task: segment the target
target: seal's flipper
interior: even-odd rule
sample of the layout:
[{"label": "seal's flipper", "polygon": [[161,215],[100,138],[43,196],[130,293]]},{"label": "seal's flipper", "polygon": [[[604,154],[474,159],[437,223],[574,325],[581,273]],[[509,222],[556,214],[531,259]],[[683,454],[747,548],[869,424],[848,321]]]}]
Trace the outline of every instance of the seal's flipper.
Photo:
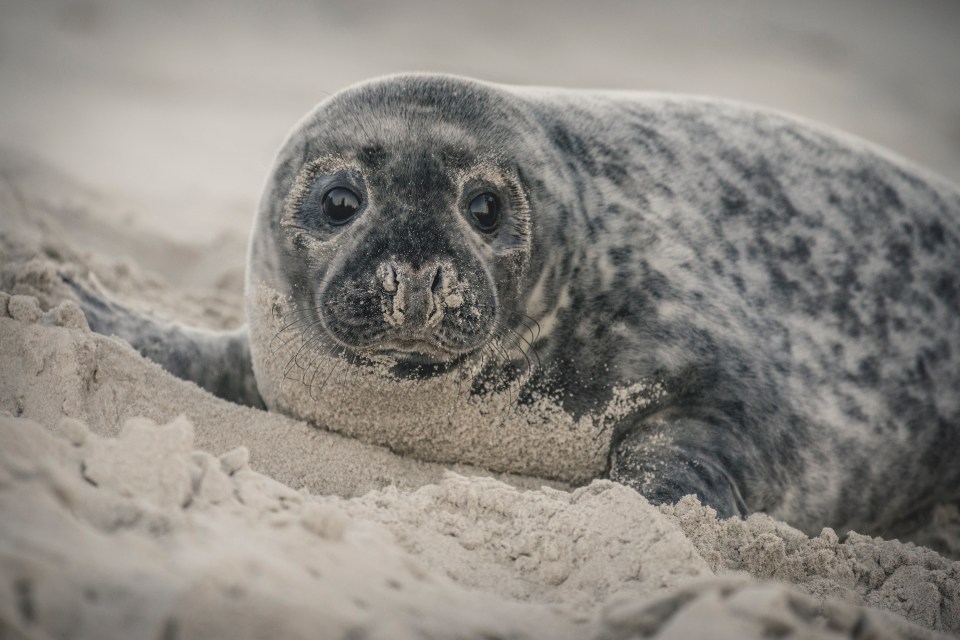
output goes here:
[{"label": "seal's flipper", "polygon": [[92,291],[68,275],[60,274],[62,279],[74,292],[92,331],[106,335],[114,335],[126,341],[145,357],[157,363],[175,376],[191,381],[213,394],[228,401],[264,409],[252,368],[247,327],[231,331],[218,332],[182,326],[134,312],[104,294]]},{"label": "seal's flipper", "polygon": [[714,508],[721,517],[744,516],[750,512],[740,488],[747,484],[743,475],[753,465],[758,465],[758,461],[750,458],[756,451],[749,446],[735,445],[732,431],[699,419],[653,416],[645,420],[611,448],[610,479],[634,488],[653,504],[673,504],[686,495],[694,494],[703,504]]}]

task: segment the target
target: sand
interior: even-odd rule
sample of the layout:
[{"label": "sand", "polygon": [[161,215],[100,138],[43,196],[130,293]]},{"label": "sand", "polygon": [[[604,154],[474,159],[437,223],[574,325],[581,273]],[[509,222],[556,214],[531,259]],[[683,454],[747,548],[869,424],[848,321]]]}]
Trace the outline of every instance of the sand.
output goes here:
[{"label": "sand", "polygon": [[[960,523],[956,505],[942,505],[930,519],[896,535],[929,545],[850,534],[841,539],[829,528],[813,538],[762,514],[724,521],[691,497],[656,508],[634,491],[601,479],[572,490],[559,483],[422,462],[275,414],[229,404],[163,372],[118,339],[93,334],[58,275],[62,271],[103,287],[132,307],[209,327],[228,327],[240,321],[240,295],[233,265],[206,288],[173,287],[149,265],[175,259],[201,265],[211,248],[148,235],[122,222],[123,203],[84,188],[38,163],[5,151],[0,157],[0,446],[0,638],[317,638],[573,638],[688,637],[925,638],[960,633]],[[142,246],[143,260],[117,259],[109,250],[112,241]]]},{"label": "sand", "polygon": [[569,493],[561,484],[424,463],[289,419],[224,403],[160,370],[117,340],[91,334],[56,274],[59,269],[101,286],[134,309],[212,329],[242,323],[243,255],[252,212],[270,160],[287,127],[322,96],[357,80],[392,71],[430,69],[524,84],[686,91],[751,101],[795,112],[886,145],[955,181],[960,179],[955,107],[960,99],[956,3],[939,1],[662,2],[521,3],[496,0],[478,11],[476,2],[239,2],[230,14],[217,4],[139,0],[0,1],[0,141],[43,159],[0,149],[0,638],[501,638],[761,638],[921,638],[960,633],[960,516],[956,505],[941,505],[928,520],[878,538],[825,532],[812,538],[762,515],[724,522],[691,499],[656,509],[624,487],[600,481]]}]

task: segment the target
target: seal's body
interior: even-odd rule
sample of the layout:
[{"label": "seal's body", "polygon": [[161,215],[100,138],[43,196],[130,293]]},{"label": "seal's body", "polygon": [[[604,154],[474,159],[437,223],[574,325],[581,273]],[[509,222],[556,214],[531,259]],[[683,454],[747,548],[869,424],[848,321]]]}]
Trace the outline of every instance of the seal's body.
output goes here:
[{"label": "seal's body", "polygon": [[[412,455],[581,482],[606,474],[659,502],[694,493],[725,515],[763,510],[810,531],[829,526],[875,531],[935,502],[960,497],[960,202],[958,189],[863,143],[784,116],[731,103],[662,95],[511,88],[444,76],[405,75],[360,84],[328,99],[298,125],[281,151],[261,202],[252,237],[247,279],[250,362],[265,405]],[[244,372],[242,337],[225,339],[232,369],[217,363],[218,378],[179,367],[196,343],[196,334],[154,359],[227,397],[257,403],[249,378],[222,372]],[[142,323],[129,339],[144,344]]]}]

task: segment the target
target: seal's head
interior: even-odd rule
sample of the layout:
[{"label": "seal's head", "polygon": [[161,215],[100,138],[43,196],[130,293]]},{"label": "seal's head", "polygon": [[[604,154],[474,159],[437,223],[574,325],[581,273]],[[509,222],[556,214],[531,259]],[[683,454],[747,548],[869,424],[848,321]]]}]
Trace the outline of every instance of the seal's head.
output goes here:
[{"label": "seal's head", "polygon": [[507,95],[481,83],[452,77],[406,75],[366,82],[331,97],[300,123],[288,139],[263,198],[253,245],[248,282],[266,284],[292,299],[297,327],[311,329],[312,351],[327,349],[332,353],[393,360],[394,372],[402,375],[449,370],[450,365],[479,354],[500,329],[517,323],[511,310],[522,293],[522,279],[532,254],[533,230],[529,200],[519,172],[522,161],[513,150],[529,149],[515,140],[522,113],[512,105]]}]

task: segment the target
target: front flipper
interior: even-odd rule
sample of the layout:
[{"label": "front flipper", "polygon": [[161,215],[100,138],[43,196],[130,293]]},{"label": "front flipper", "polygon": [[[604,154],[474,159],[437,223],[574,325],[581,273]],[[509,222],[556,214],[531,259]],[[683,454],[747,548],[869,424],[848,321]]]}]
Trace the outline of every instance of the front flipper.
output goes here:
[{"label": "front flipper", "polygon": [[186,327],[135,313],[105,295],[93,292],[69,276],[61,274],[62,280],[72,288],[92,330],[105,335],[115,335],[126,341],[145,357],[155,362],[177,377],[191,381],[216,396],[235,403],[262,408],[264,404],[258,391],[252,367],[247,326],[233,331],[218,332]]},{"label": "front flipper", "polygon": [[719,423],[702,419],[664,414],[651,416],[629,431],[613,448],[611,454],[610,479],[634,488],[654,504],[673,504],[686,495],[695,494],[703,504],[713,507],[724,518],[748,513],[742,489],[750,476],[754,475],[751,465],[756,462],[751,454]]}]

